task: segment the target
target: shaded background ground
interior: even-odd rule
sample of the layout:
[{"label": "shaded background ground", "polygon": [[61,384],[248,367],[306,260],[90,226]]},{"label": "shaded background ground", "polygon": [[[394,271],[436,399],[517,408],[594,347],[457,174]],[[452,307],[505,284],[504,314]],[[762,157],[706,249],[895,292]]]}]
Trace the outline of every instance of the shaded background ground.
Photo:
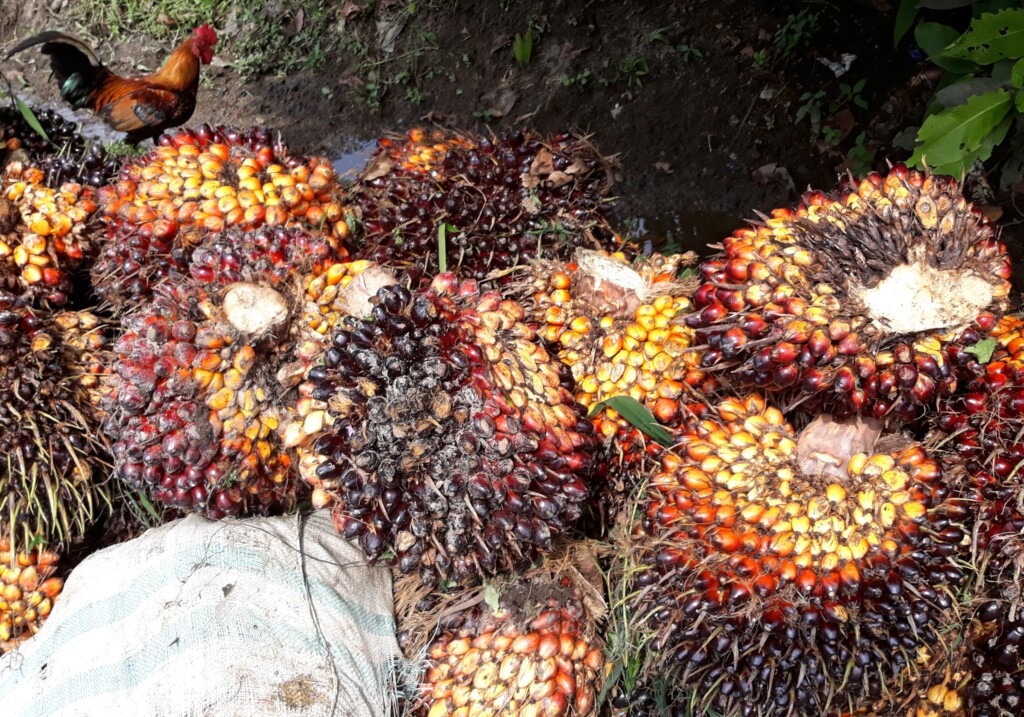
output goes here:
[{"label": "shaded background ground", "polygon": [[[615,215],[620,228],[689,249],[720,239],[746,219],[793,201],[807,185],[828,189],[847,168],[859,173],[906,157],[904,129],[918,123],[938,77],[933,68],[916,60],[912,41],[891,45],[896,0],[864,0],[842,3],[766,0],[688,0],[672,3],[634,3],[591,0],[473,2],[454,0],[275,0],[259,2],[161,0],[145,4],[129,0],[32,0],[0,7],[0,47],[43,28],[58,28],[86,37],[116,72],[154,70],[181,36],[199,20],[212,20],[223,37],[214,66],[206,69],[194,121],[275,127],[295,149],[329,154],[344,169],[360,166],[366,150],[381,133],[432,123],[480,132],[528,125],[547,132],[572,129],[588,133],[604,153],[617,155],[620,168]],[[28,52],[3,66],[21,94],[52,104],[57,98],[42,57]],[[529,32],[533,45],[526,53],[523,40]],[[980,196],[981,203],[995,203],[999,198]]]}]

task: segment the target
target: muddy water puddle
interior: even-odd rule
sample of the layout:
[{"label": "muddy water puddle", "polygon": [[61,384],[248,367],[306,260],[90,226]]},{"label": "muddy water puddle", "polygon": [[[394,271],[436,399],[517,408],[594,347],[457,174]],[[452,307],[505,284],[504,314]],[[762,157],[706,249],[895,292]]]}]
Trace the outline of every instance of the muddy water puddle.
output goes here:
[{"label": "muddy water puddle", "polygon": [[354,181],[367,164],[377,147],[377,141],[354,138],[344,140],[329,154],[333,166],[339,177],[344,181]]},{"label": "muddy water puddle", "polygon": [[659,215],[651,218],[642,217],[627,221],[626,225],[631,225],[626,234],[641,247],[643,253],[661,252],[666,254],[693,251],[702,257],[715,253],[716,249],[709,247],[710,244],[718,244],[736,229],[744,226],[745,222],[729,213],[702,210]]}]

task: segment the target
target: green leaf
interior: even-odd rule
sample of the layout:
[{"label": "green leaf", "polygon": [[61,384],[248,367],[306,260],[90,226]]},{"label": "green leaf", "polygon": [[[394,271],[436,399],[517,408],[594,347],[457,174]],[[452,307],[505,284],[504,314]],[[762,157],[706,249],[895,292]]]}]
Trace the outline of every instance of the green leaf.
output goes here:
[{"label": "green leaf", "polygon": [[997,340],[993,338],[988,338],[977,343],[966,349],[966,352],[972,354],[982,363],[988,363],[998,346]]},{"label": "green leaf", "polygon": [[1019,89],[1024,88],[1024,59],[1020,59],[1012,68],[1010,76],[1010,82],[1013,87]]},{"label": "green leaf", "polygon": [[969,60],[982,65],[989,65],[1005,58],[1019,58],[1024,56],[1024,9],[1007,9],[999,12],[986,14],[974,19],[969,30],[942,52],[944,58]]},{"label": "green leaf", "polygon": [[487,583],[483,590],[483,602],[495,613],[499,610],[500,604],[500,592],[496,586],[492,583]]},{"label": "green leaf", "polygon": [[20,113],[30,127],[34,131],[45,140],[49,142],[51,141],[32,109],[19,98],[15,98],[16,104]]},{"label": "green leaf", "polygon": [[1003,59],[992,65],[990,74],[992,78],[1009,85],[1011,77],[1012,68],[1016,61],[1009,59]]},{"label": "green leaf", "polygon": [[893,39],[894,46],[897,46],[901,40],[910,29],[917,15],[918,10],[917,5],[917,0],[901,0],[895,21]]},{"label": "green leaf", "polygon": [[648,408],[638,401],[630,396],[620,395],[603,400],[594,405],[590,412],[588,417],[593,417],[606,407],[614,410],[633,426],[663,446],[667,447],[673,444],[672,434],[656,420]]},{"label": "green leaf", "polygon": [[1024,114],[1024,92],[1016,92],[1015,95],[1015,106],[1019,114]]},{"label": "green leaf", "polygon": [[976,64],[967,60],[946,58],[943,54],[946,48],[960,37],[960,33],[952,27],[934,22],[922,22],[917,25],[914,32],[915,41],[933,63],[945,70],[961,74],[977,70]]},{"label": "green leaf", "polygon": [[918,145],[909,163],[920,168],[926,163],[937,173],[958,176],[964,172],[966,163],[977,159],[986,160],[992,151],[983,156],[979,151],[991,133],[998,128],[1011,109],[1011,95],[1003,90],[970,97],[966,103],[942,111],[927,118],[918,133]]}]

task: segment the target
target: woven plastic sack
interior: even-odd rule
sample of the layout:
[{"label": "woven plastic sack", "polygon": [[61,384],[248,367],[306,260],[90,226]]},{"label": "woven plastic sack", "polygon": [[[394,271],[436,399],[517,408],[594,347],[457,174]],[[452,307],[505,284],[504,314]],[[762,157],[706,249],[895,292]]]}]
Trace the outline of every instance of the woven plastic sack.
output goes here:
[{"label": "woven plastic sack", "polygon": [[391,581],[388,569],[368,566],[361,552],[337,536],[327,513],[309,516],[213,522],[195,515],[146,532],[142,537],[93,554],[71,573],[52,613],[39,634],[17,650],[0,656],[0,712],[6,717],[105,717],[118,715],[182,717],[323,716],[366,717],[390,714],[396,694],[395,675],[402,669],[395,635]]}]

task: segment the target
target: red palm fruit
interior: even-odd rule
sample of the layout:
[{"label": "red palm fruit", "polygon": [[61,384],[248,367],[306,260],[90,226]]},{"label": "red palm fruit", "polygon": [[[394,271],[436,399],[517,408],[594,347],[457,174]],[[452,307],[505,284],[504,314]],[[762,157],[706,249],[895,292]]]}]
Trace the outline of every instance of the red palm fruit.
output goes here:
[{"label": "red palm fruit", "polygon": [[19,552],[8,537],[0,537],[0,654],[15,649],[23,642],[37,633],[43,625],[63,587],[63,578],[53,576],[58,567],[59,556],[53,551],[38,547],[26,552]]},{"label": "red palm fruit", "polygon": [[939,447],[949,452],[949,462],[957,465],[965,511],[970,514],[979,552],[987,557],[990,578],[997,579],[1003,570],[1012,575],[1024,554],[1024,480],[1019,470],[1024,457],[1024,321],[1017,315],[1003,317],[985,341],[993,349],[988,357],[984,353],[984,344],[951,353],[959,371],[961,390],[953,397],[942,401],[934,421],[938,431],[936,436]]},{"label": "red palm fruit", "polygon": [[[995,239],[992,227],[964,197],[960,187],[951,178],[919,173],[898,165],[886,176],[871,174],[853,188],[830,195],[808,194],[796,210],[777,210],[759,226],[738,230],[724,242],[724,257],[706,262],[700,269],[706,284],[694,294],[695,309],[686,320],[697,332],[697,342],[709,345],[702,366],[716,370],[721,382],[736,386],[756,386],[773,391],[812,391],[818,404],[840,416],[859,414],[905,421],[920,418],[937,398],[951,394],[957,385],[946,348],[968,343],[972,332],[989,328],[1008,306],[1010,265],[1004,246]],[[742,306],[722,299],[722,286],[743,297]],[[736,327],[750,339],[736,352]],[[743,263],[748,279],[736,279],[742,272],[728,270]]]},{"label": "red palm fruit", "polygon": [[586,141],[567,133],[545,138],[529,131],[507,132],[495,138],[478,138],[449,133],[411,130],[406,138],[392,137],[381,139],[374,159],[352,190],[362,226],[355,257],[403,267],[415,264],[431,276],[439,270],[438,228],[448,224],[455,228],[446,233],[447,268],[465,277],[479,279],[539,256],[563,258],[579,245],[610,248],[620,244],[602,215],[611,183],[608,161]]},{"label": "red palm fruit", "polygon": [[951,588],[961,580],[960,562],[969,552],[968,539],[944,513],[947,495],[939,464],[915,443],[889,453],[854,452],[833,457],[812,452],[817,461],[837,463],[832,471],[803,470],[803,438],[759,395],[724,400],[717,405],[718,416],[701,421],[683,433],[673,456],[666,454],[660,471],[651,476],[641,522],[633,533],[633,564],[642,568],[633,578],[635,627],[652,637],[648,669],[669,678],[680,699],[696,699],[696,707],[725,715],[825,714],[831,705],[869,705],[883,695],[920,648],[930,646],[952,618]]},{"label": "red palm fruit", "polygon": [[597,441],[589,422],[564,385],[568,378],[563,367],[537,344],[520,305],[493,292],[481,292],[474,280],[459,284],[451,274],[441,274],[426,292],[414,293],[399,285],[379,290],[368,319],[349,318],[334,335],[324,365],[310,370],[311,398],[326,402],[333,425],[315,444],[324,461],[316,470],[315,485],[323,504],[334,504],[338,528],[347,538],[356,538],[371,559],[385,556],[404,573],[418,572],[425,585],[474,583],[486,575],[523,567],[551,548],[551,539],[575,521],[589,492],[587,478]]},{"label": "red palm fruit", "polygon": [[92,189],[76,183],[65,183],[54,189],[44,184],[44,172],[37,167],[15,161],[7,165],[0,179],[0,262],[12,290],[46,306],[59,307],[66,304],[72,291],[73,274],[94,254],[93,230],[96,226],[96,197]]},{"label": "red palm fruit", "polygon": [[98,434],[99,416],[95,407],[98,376],[102,366],[106,340],[100,320],[87,312],[66,312],[54,315],[28,307],[26,299],[0,289],[0,454],[4,468],[0,472],[0,510],[14,525],[8,536],[17,552],[37,543],[56,546],[81,536],[110,497],[105,478],[106,443]]},{"label": "red palm fruit", "polygon": [[491,583],[488,588],[498,599],[475,603],[442,618],[439,632],[428,645],[416,714],[426,717],[444,717],[463,714],[511,714],[538,717],[542,715],[592,717],[600,713],[598,701],[604,682],[607,665],[597,623],[604,606],[593,604],[594,587],[580,587],[569,575],[579,575],[574,570],[547,565],[523,575]]},{"label": "red palm fruit", "polygon": [[263,129],[241,130],[203,125],[196,130],[182,130],[160,137],[158,148],[122,167],[121,180],[101,191],[102,209],[108,223],[106,239],[92,272],[95,289],[116,308],[149,295],[154,285],[167,276],[186,273],[193,248],[201,243],[203,235],[234,228],[250,231],[266,225],[300,228],[326,240],[338,261],[348,256],[344,244],[349,230],[340,186],[331,164],[326,158],[294,156]]}]

